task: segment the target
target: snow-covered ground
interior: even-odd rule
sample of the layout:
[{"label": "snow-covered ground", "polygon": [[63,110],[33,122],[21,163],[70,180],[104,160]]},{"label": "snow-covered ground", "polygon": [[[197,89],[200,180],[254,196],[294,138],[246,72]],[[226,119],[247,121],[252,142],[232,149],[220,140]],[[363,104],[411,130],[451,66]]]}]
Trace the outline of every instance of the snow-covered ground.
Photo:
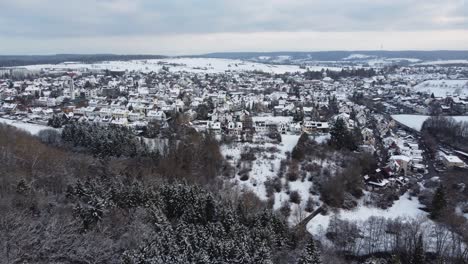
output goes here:
[{"label": "snow-covered ground", "polygon": [[28,132],[33,135],[37,135],[40,131],[48,129],[53,129],[50,127],[36,124],[26,123],[21,121],[6,119],[4,118],[0,118],[0,123],[7,124],[13,126],[17,128],[25,131]]},{"label": "snow-covered ground", "polygon": [[[392,115],[392,118],[399,123],[403,124],[404,125],[417,131],[421,131],[423,123],[431,116],[421,115],[414,115],[402,114],[400,115]],[[468,122],[468,116],[449,116],[459,122]]]},{"label": "snow-covered ground", "polygon": [[[57,65],[49,64],[24,66],[30,70],[52,69],[65,70],[99,70],[103,69],[114,70],[123,70],[148,72],[161,70],[165,66],[169,67],[169,71],[176,72],[182,71],[200,73],[222,73],[228,71],[260,71],[272,73],[299,72],[303,72],[307,70],[299,67],[298,65],[279,65],[268,64],[238,60],[210,58],[172,58],[168,59],[137,60],[125,61],[111,61],[89,64],[80,63],[56,64]],[[341,70],[341,68],[322,66],[309,67],[310,70],[320,70],[323,68],[333,70]]]},{"label": "snow-covered ground", "polygon": [[415,64],[416,65],[438,65],[455,64],[468,64],[468,60],[439,60],[435,61],[428,61]]},{"label": "snow-covered ground", "polygon": [[354,60],[365,59],[374,58],[375,56],[368,55],[356,53],[357,54],[352,54],[347,57],[343,58],[343,60]]},{"label": "snow-covered ground", "polygon": [[282,141],[280,144],[266,143],[233,143],[229,145],[222,145],[221,150],[223,155],[232,157],[231,163],[234,167],[240,159],[243,147],[252,147],[250,148],[260,147],[265,148],[276,147],[279,151],[275,153],[263,152],[256,154],[256,160],[253,161],[248,181],[241,181],[238,174],[232,181],[237,184],[242,187],[241,188],[253,191],[260,199],[265,200],[267,199],[266,191],[264,183],[269,179],[276,177],[280,166],[281,160],[286,158],[286,152],[291,152],[297,143],[300,135],[282,135]]},{"label": "snow-covered ground", "polygon": [[427,213],[418,208],[422,207],[417,198],[410,198],[408,194],[405,194],[396,201],[394,202],[393,206],[387,209],[383,209],[367,206],[363,204],[363,199],[360,200],[358,207],[353,210],[346,210],[340,209],[336,212],[331,212],[327,215],[323,215],[319,214],[310,221],[307,226],[307,230],[312,234],[323,235],[326,230],[333,215],[337,215],[341,220],[364,221],[372,216],[389,218],[390,219],[395,219],[399,217],[404,218],[416,218],[427,215]]},{"label": "snow-covered ground", "polygon": [[[282,160],[286,159],[286,153],[291,152],[298,142],[300,135],[287,134],[283,134],[281,144],[263,143],[235,143],[228,145],[222,145],[221,150],[223,155],[229,159],[232,165],[236,166],[240,159],[243,148],[247,147],[254,148],[259,147],[267,149],[275,147],[279,150],[273,153],[265,151],[256,155],[256,159],[252,163],[251,171],[249,173],[249,179],[245,181],[240,180],[240,175],[237,175],[230,181],[238,186],[243,190],[248,190],[253,192],[261,199],[265,201],[269,198],[266,191],[265,182],[271,179],[277,179]],[[290,202],[290,192],[297,192],[300,196],[300,204],[290,203],[291,214],[288,219],[289,223],[293,226],[300,222],[307,214],[305,210],[307,203],[310,197],[314,202],[315,208],[321,204],[319,195],[312,195],[310,191],[314,183],[299,176],[297,180],[293,181],[288,181],[284,175],[283,177],[279,178],[282,186],[281,191],[273,193],[274,197],[273,209],[278,211],[285,202]],[[330,133],[311,136],[315,141],[321,144],[325,143],[330,137]],[[316,164],[321,164],[332,171],[336,166],[332,161],[326,160],[316,160]],[[236,169],[236,172],[242,170],[242,167]]]},{"label": "snow-covered ground", "polygon": [[443,97],[457,95],[464,96],[468,96],[468,80],[429,80],[421,83],[413,87],[414,92],[420,92],[428,94],[432,94],[433,93],[435,97]]}]

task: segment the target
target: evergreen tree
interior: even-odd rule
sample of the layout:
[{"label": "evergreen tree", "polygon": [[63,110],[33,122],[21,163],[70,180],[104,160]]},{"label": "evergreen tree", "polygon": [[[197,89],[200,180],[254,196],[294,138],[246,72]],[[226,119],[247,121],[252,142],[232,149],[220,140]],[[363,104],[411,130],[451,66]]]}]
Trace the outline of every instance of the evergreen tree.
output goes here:
[{"label": "evergreen tree", "polygon": [[337,100],[335,96],[333,96],[333,97],[329,99],[328,104],[329,115],[331,116],[339,113],[339,105]]},{"label": "evergreen tree", "polygon": [[333,125],[330,131],[331,137],[330,141],[329,141],[331,145],[337,149],[347,149],[352,151],[357,149],[356,142],[356,140],[352,133],[348,130],[347,126],[344,120],[340,118],[338,118]]},{"label": "evergreen tree", "polygon": [[292,158],[296,160],[301,161],[305,156],[305,150],[306,146],[309,141],[309,137],[307,133],[303,133],[300,137],[297,144],[296,145],[293,149],[291,155]]},{"label": "evergreen tree", "polygon": [[265,245],[265,243],[262,243],[260,247],[256,250],[254,258],[254,263],[265,264],[273,264],[271,257],[271,252],[270,248]]},{"label": "evergreen tree", "polygon": [[431,215],[430,213],[431,218],[436,219],[440,217],[442,212],[446,206],[447,204],[447,202],[445,198],[445,192],[443,188],[443,186],[439,186],[437,189],[432,201]]},{"label": "evergreen tree", "polygon": [[299,259],[298,264],[318,264],[322,263],[321,261],[320,254],[317,248],[313,239],[314,238],[311,238]]},{"label": "evergreen tree", "polygon": [[415,250],[414,250],[411,262],[411,264],[425,264],[425,256],[423,240],[422,234],[420,234],[416,244]]}]

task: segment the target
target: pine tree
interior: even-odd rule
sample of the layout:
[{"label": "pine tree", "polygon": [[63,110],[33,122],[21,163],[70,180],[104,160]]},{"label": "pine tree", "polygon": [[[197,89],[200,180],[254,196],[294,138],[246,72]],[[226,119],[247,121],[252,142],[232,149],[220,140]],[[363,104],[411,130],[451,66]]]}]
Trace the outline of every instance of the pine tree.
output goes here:
[{"label": "pine tree", "polygon": [[317,248],[316,247],[314,240],[311,238],[301,256],[299,259],[298,264],[318,264],[322,263],[320,258],[320,254]]},{"label": "pine tree", "polygon": [[443,187],[444,186],[439,186],[437,189],[432,201],[431,216],[431,218],[435,219],[439,218],[444,208],[446,207],[447,203],[445,197],[445,193]]},{"label": "pine tree", "polygon": [[335,122],[330,131],[331,137],[330,141],[329,141],[331,145],[337,149],[341,149],[346,148],[350,150],[354,150],[357,148],[356,145],[355,139],[352,134],[348,129],[344,120],[340,118],[338,118]]},{"label": "pine tree", "polygon": [[416,245],[412,258],[411,264],[425,264],[425,256],[423,240],[422,234],[421,234],[418,239]]},{"label": "pine tree", "polygon": [[254,258],[254,263],[265,264],[273,264],[272,260],[271,259],[271,251],[269,247],[264,243],[262,243],[260,247],[256,250]]}]

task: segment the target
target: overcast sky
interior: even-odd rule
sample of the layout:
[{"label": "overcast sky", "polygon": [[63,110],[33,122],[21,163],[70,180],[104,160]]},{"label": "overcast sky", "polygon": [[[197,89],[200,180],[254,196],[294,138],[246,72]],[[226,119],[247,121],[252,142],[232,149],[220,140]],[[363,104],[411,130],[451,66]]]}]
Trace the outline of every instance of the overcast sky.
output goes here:
[{"label": "overcast sky", "polygon": [[305,51],[328,50],[374,50],[378,49],[393,50],[412,49],[423,50],[446,49],[459,49],[468,50],[468,0],[248,0],[59,0],[0,0],[0,54],[104,53],[160,54],[173,55],[228,51]]}]

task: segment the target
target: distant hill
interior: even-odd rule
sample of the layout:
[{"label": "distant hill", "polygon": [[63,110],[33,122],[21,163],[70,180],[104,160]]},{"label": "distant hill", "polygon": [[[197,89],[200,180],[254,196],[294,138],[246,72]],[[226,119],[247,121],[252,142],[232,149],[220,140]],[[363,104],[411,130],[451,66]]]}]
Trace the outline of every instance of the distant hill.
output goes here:
[{"label": "distant hill", "polygon": [[153,59],[157,59],[166,58],[166,56],[156,55],[127,55],[105,54],[56,54],[54,55],[0,55],[0,67],[5,67],[20,66],[42,64],[54,64],[66,62],[71,61],[77,61],[85,63],[91,63],[103,61],[130,60]]},{"label": "distant hill", "polygon": [[[327,51],[305,52],[292,52],[288,51],[272,52],[233,52],[211,53],[199,55],[181,56],[178,57],[237,59],[276,64],[297,64],[316,61],[329,62],[365,63],[371,60],[382,59],[388,62],[405,61],[414,63],[418,62],[444,60],[464,60],[468,61],[468,51],[459,51],[440,50],[436,51]],[[56,64],[66,62],[74,62],[93,63],[105,61],[119,61],[170,58],[170,56],[154,55],[128,55],[106,54],[56,54],[54,55],[0,55],[0,67],[6,67],[30,65],[45,64]]]},{"label": "distant hill", "polygon": [[358,60],[368,58],[386,58],[390,59],[395,58],[404,58],[415,59],[423,61],[438,60],[453,60],[468,59],[468,51],[454,51],[448,50],[426,51],[414,51],[410,50],[406,51],[377,51],[328,51],[306,52],[236,52],[214,53],[205,54],[192,57],[215,58],[237,59],[252,60],[263,60],[267,61],[271,59],[276,59],[303,60],[326,61]]}]

